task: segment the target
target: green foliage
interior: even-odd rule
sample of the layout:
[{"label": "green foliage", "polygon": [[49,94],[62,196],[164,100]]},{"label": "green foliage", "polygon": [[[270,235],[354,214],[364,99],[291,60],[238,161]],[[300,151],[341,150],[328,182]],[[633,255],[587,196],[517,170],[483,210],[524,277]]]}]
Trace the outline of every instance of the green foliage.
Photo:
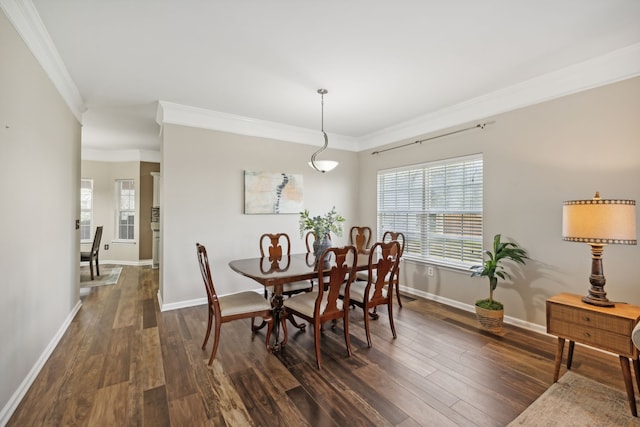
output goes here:
[{"label": "green foliage", "polygon": [[[472,272],[471,276],[483,276],[488,278],[489,282],[489,297],[487,300],[489,305],[495,302],[493,299],[493,293],[497,286],[499,278],[504,280],[512,278],[501,263],[507,260],[510,260],[520,264],[525,265],[525,259],[528,259],[526,251],[513,242],[501,242],[501,235],[497,234],[494,238],[493,245],[493,251],[485,251],[487,258],[483,265],[476,265],[471,267]],[[477,304],[486,300],[479,300]]]},{"label": "green foliage", "polygon": [[493,301],[488,298],[476,301],[475,305],[482,308],[489,310],[502,310],[504,307],[502,303],[497,301]]},{"label": "green foliage", "polygon": [[311,217],[308,210],[300,212],[300,218],[299,222],[301,239],[304,235],[305,231],[309,230],[313,230],[315,234],[319,238],[328,235],[331,231],[338,236],[341,236],[343,231],[343,226],[342,224],[346,219],[337,213],[334,206],[328,213],[323,216],[318,215],[318,216]]}]

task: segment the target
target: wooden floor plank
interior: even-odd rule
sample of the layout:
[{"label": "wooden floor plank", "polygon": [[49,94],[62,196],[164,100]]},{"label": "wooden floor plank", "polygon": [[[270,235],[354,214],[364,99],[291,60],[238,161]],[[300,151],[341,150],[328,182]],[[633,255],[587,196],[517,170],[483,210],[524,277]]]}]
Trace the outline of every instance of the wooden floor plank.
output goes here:
[{"label": "wooden floor plank", "polygon": [[337,427],[341,424],[336,423],[323,407],[316,402],[306,391],[303,387],[299,386],[287,391],[287,395],[292,402],[306,419],[306,425],[317,427]]},{"label": "wooden floor plank", "polygon": [[143,314],[142,312],[143,320],[143,328],[145,329],[149,328],[153,328],[157,326],[156,312],[155,305],[155,301],[151,298],[142,300]]},{"label": "wooden floor plank", "polygon": [[144,420],[143,424],[148,426],[169,427],[170,425],[169,410],[165,386],[161,386],[144,391],[143,399],[144,403]]},{"label": "wooden floor plank", "polygon": [[142,329],[142,356],[145,363],[143,365],[144,370],[143,383],[143,390],[147,390],[155,388],[165,384],[164,367],[160,339],[159,332],[157,327]]},{"label": "wooden floor plank", "polygon": [[169,401],[169,418],[171,421],[171,425],[198,426],[208,425],[207,417],[200,396],[197,394],[191,394]]},{"label": "wooden floor plank", "polygon": [[92,426],[104,425],[107,426],[126,425],[126,409],[128,384],[125,382],[111,385],[102,388],[97,391],[93,407],[87,421],[87,425]]},{"label": "wooden floor plank", "polygon": [[262,426],[287,426],[285,420],[279,416],[279,410],[275,401],[265,388],[271,386],[257,381],[257,376],[253,368],[234,373],[230,375],[230,379],[238,393],[255,425]]},{"label": "wooden floor plank", "polygon": [[113,329],[109,341],[108,347],[105,353],[105,361],[103,365],[100,382],[100,388],[124,382],[129,380],[131,357],[131,341],[133,338],[134,330],[131,326],[123,328]]}]

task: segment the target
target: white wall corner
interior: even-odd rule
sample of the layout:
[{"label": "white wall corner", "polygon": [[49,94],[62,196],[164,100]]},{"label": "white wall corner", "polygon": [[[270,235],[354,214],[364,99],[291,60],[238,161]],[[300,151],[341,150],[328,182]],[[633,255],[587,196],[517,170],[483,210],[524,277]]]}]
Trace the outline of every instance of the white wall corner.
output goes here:
[{"label": "white wall corner", "polygon": [[82,114],[86,109],[84,102],[77,87],[72,79],[36,9],[31,0],[0,0],[0,6],[25,43],[51,80],[58,91],[80,124],[82,121]]}]

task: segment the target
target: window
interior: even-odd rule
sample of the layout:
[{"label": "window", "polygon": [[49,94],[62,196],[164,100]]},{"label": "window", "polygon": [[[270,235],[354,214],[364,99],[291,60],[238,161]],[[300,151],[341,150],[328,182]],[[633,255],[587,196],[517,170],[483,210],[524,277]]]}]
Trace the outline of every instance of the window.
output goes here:
[{"label": "window", "polygon": [[80,238],[81,242],[91,242],[92,220],[93,185],[93,180],[89,179],[81,179],[80,198],[81,209],[80,218]]},{"label": "window", "polygon": [[116,180],[116,205],[117,213],[116,226],[117,234],[116,239],[121,240],[134,240],[135,220],[135,184],[134,180],[129,179],[125,180]]},{"label": "window", "polygon": [[470,266],[482,262],[483,196],[483,162],[481,154],[394,169],[379,171],[377,181],[377,205],[378,239],[387,230],[404,232],[406,239],[404,258],[466,269]]}]

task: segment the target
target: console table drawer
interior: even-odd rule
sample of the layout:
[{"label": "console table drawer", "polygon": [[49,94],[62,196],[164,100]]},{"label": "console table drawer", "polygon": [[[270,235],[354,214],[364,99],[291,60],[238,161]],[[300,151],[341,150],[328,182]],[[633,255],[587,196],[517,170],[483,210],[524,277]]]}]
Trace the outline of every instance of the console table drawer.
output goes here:
[{"label": "console table drawer", "polygon": [[581,325],[596,329],[599,329],[619,334],[623,334],[629,337],[635,325],[634,320],[609,315],[593,311],[589,311],[579,308],[554,304],[549,304],[550,318],[558,321]]},{"label": "console table drawer", "polygon": [[621,355],[632,357],[634,350],[629,334],[623,334],[613,333],[604,329],[598,329],[588,325],[586,326],[575,323],[568,322],[553,318],[551,318],[548,325],[548,330],[551,334],[577,342],[590,345],[596,347]]}]

